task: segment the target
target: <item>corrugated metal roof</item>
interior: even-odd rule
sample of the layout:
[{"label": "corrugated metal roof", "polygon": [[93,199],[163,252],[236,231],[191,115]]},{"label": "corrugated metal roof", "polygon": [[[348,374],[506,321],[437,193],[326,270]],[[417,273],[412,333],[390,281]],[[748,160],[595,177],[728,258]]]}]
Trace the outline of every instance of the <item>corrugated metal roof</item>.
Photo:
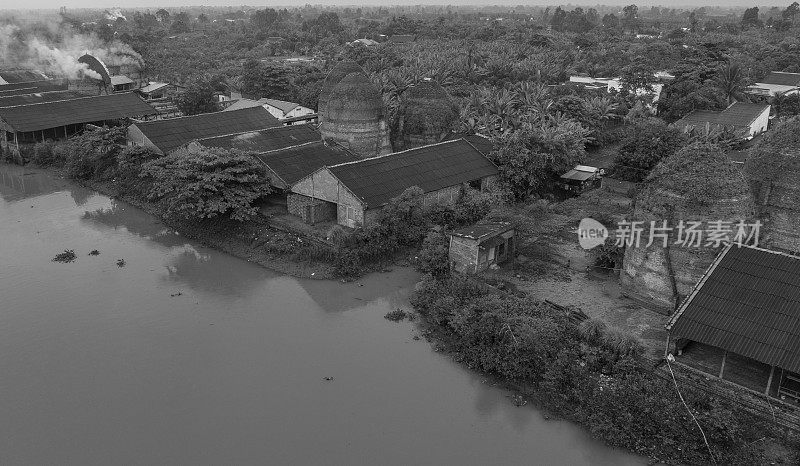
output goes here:
[{"label": "corrugated metal roof", "polygon": [[297,145],[321,140],[321,134],[311,125],[295,125],[291,126],[281,126],[257,131],[200,139],[198,143],[207,147],[216,147],[229,149],[233,148],[248,151],[265,152],[277,150]]},{"label": "corrugated metal roof", "polygon": [[285,114],[291,111],[300,105],[297,103],[268,98],[264,98],[259,101],[267,104],[280,110]]},{"label": "corrugated metal roof", "polygon": [[426,193],[499,174],[497,167],[479,151],[465,140],[460,139],[421,147],[401,152],[331,167],[328,168],[342,183],[371,208],[380,207],[412,186],[418,186]]},{"label": "corrugated metal roof", "polygon": [[129,84],[135,83],[134,82],[134,81],[128,77],[124,75],[113,75],[115,76],[110,76],[111,84],[114,86]]},{"label": "corrugated metal roof", "polygon": [[165,154],[191,141],[199,139],[259,130],[282,125],[282,124],[263,107],[253,107],[234,111],[209,113],[177,118],[140,122],[134,123],[149,140]]},{"label": "corrugated metal roof", "polygon": [[0,85],[0,96],[20,95],[25,94],[45,92],[67,90],[68,88],[68,83],[64,81],[45,80],[47,81],[42,81],[18,83]]},{"label": "corrugated metal roof", "polygon": [[759,83],[768,84],[791,86],[800,86],[800,73],[776,72],[770,72],[765,78],[759,81]]},{"label": "corrugated metal roof", "polygon": [[737,102],[720,112],[710,111],[694,111],[674,123],[679,126],[704,124],[708,124],[712,126],[720,126],[740,128],[749,128],[750,124],[754,121],[765,111],[769,112],[770,104],[764,104]]},{"label": "corrugated metal roof", "polygon": [[478,240],[507,231],[513,228],[510,222],[500,222],[498,223],[490,223],[473,225],[460,228],[451,232],[451,235],[466,238]]},{"label": "corrugated metal roof", "polygon": [[753,247],[738,247],[734,245],[724,249],[712,265],[703,280],[698,284],[667,326],[672,335],[718,347],[771,365],[775,365],[795,372],[800,372],[800,257]]},{"label": "corrugated metal roof", "polygon": [[266,165],[282,179],[287,185],[291,185],[325,166],[336,165],[357,160],[355,156],[339,146],[330,146],[320,141],[317,141],[265,153],[258,154],[255,156]]},{"label": "corrugated metal roof", "polygon": [[78,91],[54,91],[52,92],[19,95],[9,96],[0,96],[0,107],[10,107],[14,106],[56,101],[73,99],[87,96]]},{"label": "corrugated metal roof", "polygon": [[17,131],[35,131],[68,125],[138,117],[157,114],[156,110],[132,93],[120,93],[109,95],[85,97],[74,99],[51,102],[46,102],[12,107],[0,108],[0,117]]},{"label": "corrugated metal roof", "polygon": [[13,70],[0,70],[0,84],[9,84],[32,82],[45,80],[49,78],[41,72],[36,70],[26,70],[17,69]]}]

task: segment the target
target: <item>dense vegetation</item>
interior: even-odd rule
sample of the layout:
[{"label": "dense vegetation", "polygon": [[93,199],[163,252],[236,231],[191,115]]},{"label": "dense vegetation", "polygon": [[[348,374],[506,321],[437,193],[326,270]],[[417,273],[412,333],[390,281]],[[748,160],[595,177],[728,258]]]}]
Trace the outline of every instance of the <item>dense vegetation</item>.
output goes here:
[{"label": "dense vegetation", "polygon": [[456,359],[481,372],[497,376],[513,383],[525,394],[550,411],[581,423],[595,435],[610,443],[663,461],[667,460],[688,464],[759,464],[759,451],[752,443],[766,436],[781,436],[772,425],[753,416],[737,406],[698,390],[683,385],[681,392],[708,439],[709,449],[678,395],[671,379],[657,376],[641,357],[642,350],[638,342],[620,330],[608,328],[601,322],[589,319],[578,324],[569,313],[546,304],[498,290],[481,282],[459,276],[435,278],[428,276],[417,287],[412,301],[415,307],[433,327]]}]

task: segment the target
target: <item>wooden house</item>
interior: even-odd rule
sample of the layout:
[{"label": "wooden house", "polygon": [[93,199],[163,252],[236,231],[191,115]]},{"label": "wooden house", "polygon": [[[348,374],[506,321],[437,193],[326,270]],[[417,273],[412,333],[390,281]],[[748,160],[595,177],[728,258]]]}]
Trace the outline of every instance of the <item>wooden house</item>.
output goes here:
[{"label": "wooden house", "polygon": [[514,257],[516,240],[515,235],[515,230],[510,223],[493,223],[489,224],[482,224],[461,228],[450,233],[449,262],[451,270],[463,273],[477,273],[486,270],[494,265],[502,263]]}]

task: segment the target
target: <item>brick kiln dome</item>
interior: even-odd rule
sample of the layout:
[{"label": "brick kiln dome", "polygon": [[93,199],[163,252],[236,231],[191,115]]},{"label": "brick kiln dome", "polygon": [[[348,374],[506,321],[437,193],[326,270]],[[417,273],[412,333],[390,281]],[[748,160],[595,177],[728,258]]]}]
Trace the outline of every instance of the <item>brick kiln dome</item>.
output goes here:
[{"label": "brick kiln dome", "polygon": [[442,86],[434,81],[430,80],[421,82],[406,91],[398,111],[397,122],[397,144],[402,150],[440,142],[454,130],[459,114],[458,108],[450,98]]},{"label": "brick kiln dome", "polygon": [[333,89],[326,104],[326,113],[325,118],[320,128],[323,138],[332,140],[351,150],[357,155],[364,158],[390,153],[389,135],[385,117],[383,102],[380,92],[363,72],[348,73]]},{"label": "brick kiln dome", "polygon": [[363,68],[355,62],[351,60],[343,60],[336,64],[327,75],[322,87],[318,101],[318,121],[322,124],[326,111],[326,106],[332,91],[340,81],[350,73],[364,72]]},{"label": "brick kiln dome", "polygon": [[759,215],[764,225],[761,242],[766,246],[800,254],[800,148],[800,118],[796,117],[785,122],[763,136],[762,140],[748,154],[746,169],[752,185]]},{"label": "brick kiln dome", "polygon": [[[739,221],[752,222],[755,215],[753,199],[748,185],[741,171],[719,148],[695,145],[683,149],[665,160],[653,170],[636,197],[632,221],[644,221],[641,245],[626,248],[620,279],[623,293],[642,302],[645,306],[668,313],[689,293],[716,256],[718,249],[704,246],[707,238],[704,230],[701,248],[674,244],[678,238],[677,227],[680,220],[703,222],[700,231],[709,228],[708,222],[725,221],[736,225]],[[650,246],[646,247],[651,220],[660,225],[664,220],[673,228],[666,249],[658,239]]]}]

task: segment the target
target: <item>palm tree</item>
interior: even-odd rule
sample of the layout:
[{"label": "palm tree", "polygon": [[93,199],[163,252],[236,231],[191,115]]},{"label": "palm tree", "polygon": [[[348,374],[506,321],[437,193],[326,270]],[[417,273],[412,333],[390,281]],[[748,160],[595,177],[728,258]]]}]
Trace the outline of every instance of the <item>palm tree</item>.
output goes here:
[{"label": "palm tree", "polygon": [[714,78],[714,82],[717,88],[722,92],[726,99],[728,106],[734,102],[740,100],[746,100],[746,96],[744,92],[749,84],[746,75],[737,63],[728,61],[718,69]]}]

